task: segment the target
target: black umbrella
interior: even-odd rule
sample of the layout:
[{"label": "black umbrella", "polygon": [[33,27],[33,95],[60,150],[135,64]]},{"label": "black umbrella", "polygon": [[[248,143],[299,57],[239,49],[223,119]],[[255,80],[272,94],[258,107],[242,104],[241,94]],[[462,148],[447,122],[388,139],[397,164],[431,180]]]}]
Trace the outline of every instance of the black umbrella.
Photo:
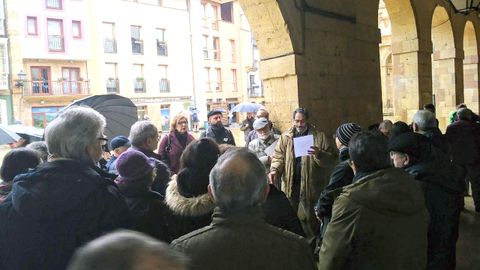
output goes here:
[{"label": "black umbrella", "polygon": [[90,107],[97,111],[105,117],[107,125],[106,124],[105,135],[110,139],[118,135],[128,136],[132,125],[138,120],[137,112],[137,108],[130,99],[114,94],[107,94],[105,95],[96,95],[75,101],[66,107],[65,109],[77,105]]}]

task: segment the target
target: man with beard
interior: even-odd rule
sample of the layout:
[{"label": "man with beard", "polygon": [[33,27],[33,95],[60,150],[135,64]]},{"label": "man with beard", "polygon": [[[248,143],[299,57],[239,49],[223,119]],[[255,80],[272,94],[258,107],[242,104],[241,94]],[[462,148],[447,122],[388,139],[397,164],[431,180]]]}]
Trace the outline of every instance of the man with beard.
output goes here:
[{"label": "man with beard", "polygon": [[280,135],[275,134],[271,131],[268,119],[262,117],[258,119],[253,123],[253,127],[257,134],[257,138],[251,141],[248,145],[248,149],[257,155],[257,156],[266,167],[268,171],[270,167],[271,157],[264,151],[271,145],[280,138]]},{"label": "man with beard", "polygon": [[[298,108],[293,113],[293,121],[294,125],[280,137],[274,151],[272,158],[269,176],[270,182],[279,185],[281,182],[281,189],[286,195],[302,223],[303,228],[309,240],[313,240],[315,235],[319,228],[319,223],[314,213],[314,206],[321,192],[327,184],[330,170],[335,162],[333,155],[333,149],[328,142],[324,133],[319,131],[312,125],[308,122],[309,118],[308,111],[303,108]],[[296,157],[294,153],[294,138],[310,135],[313,137],[313,144],[308,151],[308,155]]]},{"label": "man with beard", "polygon": [[222,121],[222,112],[218,110],[214,110],[207,113],[209,127],[201,133],[200,138],[205,138],[203,137],[211,138],[215,140],[217,144],[228,144],[235,145],[235,141],[232,132],[224,127]]}]

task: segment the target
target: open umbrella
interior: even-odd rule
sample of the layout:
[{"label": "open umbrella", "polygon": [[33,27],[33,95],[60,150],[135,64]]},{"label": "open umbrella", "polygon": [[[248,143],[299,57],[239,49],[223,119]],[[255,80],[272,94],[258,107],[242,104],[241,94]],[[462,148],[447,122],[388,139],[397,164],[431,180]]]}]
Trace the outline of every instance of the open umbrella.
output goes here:
[{"label": "open umbrella", "polygon": [[29,142],[37,141],[41,141],[43,137],[44,131],[44,129],[31,126],[29,126],[21,124],[14,124],[8,126],[8,129],[16,133]]},{"label": "open umbrella", "polygon": [[238,104],[231,109],[232,112],[256,112],[260,109],[265,107],[264,106],[258,103],[244,102],[239,104]]},{"label": "open umbrella", "polygon": [[14,132],[10,130],[5,126],[4,125],[0,125],[0,145],[2,145],[12,143],[18,141],[21,137]]},{"label": "open umbrella", "polygon": [[106,119],[106,123],[105,134],[109,139],[119,135],[128,136],[132,125],[138,120],[137,112],[137,108],[131,100],[122,96],[114,94],[107,94],[105,95],[96,95],[78,100],[65,107],[65,109],[75,105],[88,106],[102,114]]}]

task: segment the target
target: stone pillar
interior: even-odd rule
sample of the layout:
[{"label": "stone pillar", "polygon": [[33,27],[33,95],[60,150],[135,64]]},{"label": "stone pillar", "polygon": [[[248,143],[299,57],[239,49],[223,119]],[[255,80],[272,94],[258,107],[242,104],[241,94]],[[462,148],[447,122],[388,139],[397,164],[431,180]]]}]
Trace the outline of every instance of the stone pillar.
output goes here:
[{"label": "stone pillar", "polygon": [[411,122],[413,115],[424,103],[431,103],[431,60],[430,55],[431,53],[428,49],[428,42],[423,42],[418,39],[392,43],[392,49],[394,101],[394,110],[395,120],[400,120],[408,123]]},{"label": "stone pillar", "polygon": [[440,129],[445,130],[445,129],[449,122],[449,113],[456,109],[457,103],[463,102],[463,57],[457,57],[456,49],[446,49],[439,51],[435,51],[432,58],[432,70],[433,92],[435,95],[436,115],[439,122]]},{"label": "stone pillar", "polygon": [[478,74],[479,70],[478,65],[478,55],[469,55],[471,56],[466,56],[463,62],[463,69],[464,75],[463,73],[464,87],[464,101],[468,107],[473,111],[478,114],[479,112],[479,85]]}]

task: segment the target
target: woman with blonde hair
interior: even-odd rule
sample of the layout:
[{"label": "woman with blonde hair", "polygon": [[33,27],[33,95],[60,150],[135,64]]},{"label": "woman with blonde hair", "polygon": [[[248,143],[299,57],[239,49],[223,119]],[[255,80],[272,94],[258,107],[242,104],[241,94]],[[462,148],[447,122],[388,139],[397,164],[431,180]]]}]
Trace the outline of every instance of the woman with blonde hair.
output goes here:
[{"label": "woman with blonde hair", "polygon": [[180,157],[183,152],[189,143],[190,143],[195,139],[188,131],[188,121],[186,116],[178,114],[173,118],[170,124],[170,131],[167,135],[162,137],[157,150],[157,154],[160,155],[162,161],[166,163],[171,171],[172,175],[177,173],[179,168],[179,163]]}]

